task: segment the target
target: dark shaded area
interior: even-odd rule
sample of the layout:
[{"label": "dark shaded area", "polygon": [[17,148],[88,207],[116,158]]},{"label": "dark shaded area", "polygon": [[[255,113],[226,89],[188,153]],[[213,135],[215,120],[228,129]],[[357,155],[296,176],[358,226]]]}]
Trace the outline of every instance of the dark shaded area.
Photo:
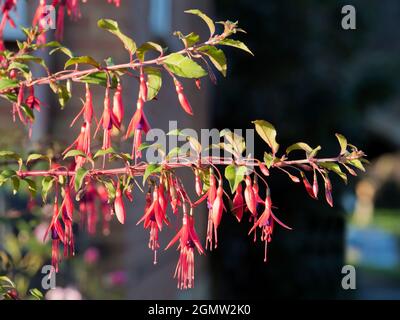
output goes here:
[{"label": "dark shaded area", "polygon": [[[396,151],[395,139],[384,138],[379,131],[370,131],[366,118],[371,107],[379,107],[382,113],[386,112],[385,106],[392,108],[398,98],[400,64],[398,35],[400,16],[400,3],[396,1],[351,1],[357,10],[357,30],[347,31],[341,28],[341,7],[347,3],[340,1],[275,1],[221,0],[216,2],[217,18],[221,20],[227,17],[240,17],[240,26],[248,31],[248,35],[238,35],[256,53],[254,58],[235,50],[229,50],[229,81],[220,81],[216,89],[213,126],[217,128],[251,128],[251,120],[264,119],[274,124],[278,131],[278,141],[284,148],[297,141],[306,141],[312,146],[323,145],[320,156],[336,156],[338,149],[335,132],[343,133],[350,142],[360,147],[372,159],[383,153]],[[277,227],[269,251],[269,263],[263,264],[263,248],[258,238],[257,245],[253,245],[252,236],[245,237],[250,227],[250,223],[237,224],[233,217],[226,215],[220,229],[220,249],[212,253],[213,297],[218,298],[352,298],[351,294],[341,289],[341,270],[344,263],[344,241],[345,229],[344,212],[341,200],[344,188],[340,179],[333,178],[335,208],[331,209],[324,201],[314,201],[309,198],[303,188],[294,184],[283,174],[276,172],[270,180],[273,202],[278,207],[277,214],[295,230],[290,232]],[[261,140],[256,140],[256,156],[261,159],[267,147]],[[346,192],[351,193],[355,186],[351,183]]]}]

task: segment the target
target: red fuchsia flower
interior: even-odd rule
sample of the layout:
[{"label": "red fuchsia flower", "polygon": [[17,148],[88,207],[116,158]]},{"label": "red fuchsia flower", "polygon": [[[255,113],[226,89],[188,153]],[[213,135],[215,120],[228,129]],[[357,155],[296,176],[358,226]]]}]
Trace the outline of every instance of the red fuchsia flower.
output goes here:
[{"label": "red fuchsia flower", "polygon": [[194,227],[194,218],[186,213],[184,213],[182,223],[182,227],[175,236],[170,242],[165,249],[166,250],[179,240],[178,250],[180,250],[180,254],[178,262],[175,271],[174,276],[178,281],[178,288],[185,289],[192,288],[194,285],[195,270],[194,269],[194,248],[196,248],[199,254],[204,254],[204,250],[202,247],[197,234]]},{"label": "red fuchsia flower", "polygon": [[[152,196],[151,192],[149,191],[146,195],[145,215],[149,212],[149,215],[145,218],[144,219],[144,228],[146,229],[150,228],[149,248],[154,252],[154,259],[153,263],[156,264],[157,262],[157,251],[160,246],[158,239],[159,241],[158,233],[159,235],[159,230],[155,217],[154,213],[154,209],[152,209],[151,208],[153,203]],[[148,210],[152,210],[152,212],[151,212]],[[141,222],[139,220],[138,224]]]},{"label": "red fuchsia flower", "polygon": [[198,90],[201,90],[201,80],[200,79],[196,79],[195,82],[195,84]]},{"label": "red fuchsia flower", "polygon": [[[223,190],[222,181],[219,181],[219,185],[217,191],[215,201],[213,202],[212,209],[212,214],[211,219],[212,217],[212,223],[214,231],[214,238],[215,244],[214,248],[217,248],[217,241],[218,243],[217,234],[217,230],[221,221],[222,215],[224,209],[223,198]],[[210,242],[210,248],[212,244]]]},{"label": "red fuchsia flower", "polygon": [[314,193],[315,189],[310,183],[307,178],[303,172],[301,172],[301,176],[302,176],[303,183],[307,192],[313,199],[317,199],[317,194]]},{"label": "red fuchsia flower", "polygon": [[213,223],[213,205],[217,196],[217,192],[216,181],[215,177],[211,170],[210,169],[209,188],[209,189],[207,193],[207,206],[209,210],[208,219],[207,229],[206,242],[206,248],[207,250],[209,245],[210,250],[212,250],[213,244],[213,230],[214,232]]},{"label": "red fuchsia flower", "polygon": [[41,103],[39,99],[35,97],[34,87],[30,85],[29,90],[29,95],[24,103],[32,110],[37,109],[35,110],[40,111],[40,107]]},{"label": "red fuchsia flower", "polygon": [[260,171],[266,176],[269,176],[269,171],[267,167],[261,162],[259,164]]},{"label": "red fuchsia flower", "polygon": [[265,250],[264,261],[267,262],[267,244],[272,241],[272,236],[274,225],[274,220],[283,227],[289,230],[293,230],[292,229],[279,220],[272,212],[272,204],[269,190],[268,188],[265,203],[265,208],[263,212],[250,230],[248,234],[250,235],[253,231],[255,232],[257,227],[262,228],[261,240],[265,242]]},{"label": "red fuchsia flower", "polygon": [[46,0],[40,0],[39,5],[36,10],[33,20],[32,24],[33,26],[37,26],[38,28],[41,33],[38,37],[36,43],[37,41],[37,44],[41,45],[46,43],[46,35],[44,31],[45,31],[48,21],[47,22],[48,17],[46,15]]},{"label": "red fuchsia flower", "polygon": [[141,93],[139,93],[139,97],[137,103],[137,108],[128,126],[125,138],[128,139],[134,133],[134,139],[132,151],[132,157],[137,158],[141,158],[141,151],[138,151],[142,141],[142,132],[146,133],[150,130],[150,126],[146,117],[143,111],[144,101],[141,96]]},{"label": "red fuchsia flower", "polygon": [[64,0],[53,0],[53,6],[56,6],[59,2],[59,6],[58,8],[56,25],[55,36],[57,40],[62,41],[63,39],[64,29],[65,11],[66,1]]},{"label": "red fuchsia flower", "polygon": [[96,233],[97,215],[97,210],[95,200],[98,196],[97,191],[93,185],[90,181],[87,185],[86,191],[79,203],[79,209],[81,221],[81,227],[84,228],[85,226],[89,234],[92,235]]},{"label": "red fuchsia flower", "polygon": [[71,196],[70,188],[68,184],[64,187],[64,199],[61,206],[62,218],[64,225],[65,232],[64,235],[64,256],[72,256],[75,254],[74,247],[74,238],[72,226],[73,224],[73,217],[74,205]]},{"label": "red fuchsia flower", "polygon": [[[103,225],[102,227],[102,231],[104,235],[109,235],[110,233],[110,229],[109,224],[111,220],[112,216],[111,215],[111,208],[109,204],[109,198],[107,190],[101,183],[97,188],[97,193],[100,199],[101,210],[102,216],[102,221]],[[95,228],[94,231],[95,233]]]},{"label": "red fuchsia flower", "polygon": [[16,113],[17,113],[20,120],[23,124],[26,124],[26,120],[22,113],[21,108],[21,106],[24,100],[24,90],[25,88],[23,84],[21,84],[21,85],[18,92],[17,100],[13,105],[13,120],[15,123],[16,117]]},{"label": "red fuchsia flower", "polygon": [[122,99],[122,86],[120,82],[119,82],[115,93],[113,99],[113,108],[112,113],[113,113],[116,126],[117,129],[120,129],[123,120],[124,114],[124,107]]},{"label": "red fuchsia flower", "polygon": [[120,223],[123,224],[125,223],[126,216],[126,212],[122,194],[120,183],[118,181],[117,185],[116,194],[114,204],[114,210],[117,218]]},{"label": "red fuchsia flower", "polygon": [[63,229],[61,224],[58,218],[60,213],[58,205],[58,197],[56,196],[53,207],[53,214],[52,219],[43,237],[43,241],[45,241],[50,233],[51,238],[52,242],[52,265],[56,272],[58,272],[59,266],[60,256],[59,252],[60,242],[64,242],[65,237]]},{"label": "red fuchsia flower", "polygon": [[195,190],[197,195],[199,196],[201,195],[203,190],[202,183],[200,178],[199,173],[197,169],[195,169]]},{"label": "red fuchsia flower", "polygon": [[259,193],[259,188],[257,180],[257,176],[255,176],[254,179],[253,184],[252,186],[255,197],[256,198],[256,202],[257,204],[264,203],[264,201],[260,198]]},{"label": "red fuchsia flower", "polygon": [[313,186],[313,193],[316,199],[318,198],[318,193],[319,189],[317,177],[317,173],[315,169],[314,169]]},{"label": "red fuchsia flower", "polygon": [[13,20],[10,16],[9,14],[11,10],[15,9],[16,4],[16,0],[5,0],[2,6],[1,7],[2,18],[0,22],[0,51],[4,51],[5,49],[3,41],[3,33],[6,26],[7,20],[13,28],[15,28],[15,24]]},{"label": "red fuchsia flower", "polygon": [[178,212],[178,208],[180,204],[180,201],[177,195],[176,186],[176,182],[172,176],[170,175],[168,179],[169,195],[170,204],[174,214],[177,214]]},{"label": "red fuchsia flower", "polygon": [[255,193],[254,195],[254,190],[253,190],[251,178],[248,175],[245,179],[246,187],[244,193],[245,197],[245,201],[248,209],[253,217],[256,217],[257,215],[257,201]]},{"label": "red fuchsia flower", "polygon": [[141,67],[140,72],[140,90],[139,94],[142,100],[145,102],[147,101],[148,93],[148,89],[145,76],[143,69],[143,67]]},{"label": "red fuchsia flower", "polygon": [[332,185],[330,180],[328,176],[326,176],[324,181],[325,183],[325,197],[328,204],[332,207],[333,207],[332,189]]},{"label": "red fuchsia flower", "polygon": [[245,205],[242,193],[242,187],[241,182],[237,187],[235,195],[233,199],[233,212],[239,222],[240,222],[243,216],[244,211],[244,207]]},{"label": "red fuchsia flower", "polygon": [[193,115],[193,112],[191,106],[186,97],[183,91],[183,87],[181,83],[175,78],[174,77],[174,82],[177,94],[178,94],[178,99],[183,110],[190,115]]},{"label": "red fuchsia flower", "polygon": [[158,232],[162,230],[163,224],[169,225],[168,219],[166,215],[166,211],[167,205],[165,199],[164,191],[164,187],[161,182],[160,186],[155,186],[152,193],[148,192],[146,196],[146,203],[145,212],[141,219],[137,223],[137,225],[144,221],[144,228],[146,229],[150,228],[150,232],[149,247],[154,253],[154,265],[157,261],[156,257],[157,251],[159,247],[158,236]]}]

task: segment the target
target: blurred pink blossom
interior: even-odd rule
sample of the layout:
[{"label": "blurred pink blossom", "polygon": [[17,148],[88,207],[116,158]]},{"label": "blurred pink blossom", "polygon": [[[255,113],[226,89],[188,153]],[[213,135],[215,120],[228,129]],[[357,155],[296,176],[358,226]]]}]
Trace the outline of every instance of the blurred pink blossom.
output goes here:
[{"label": "blurred pink blossom", "polygon": [[84,254],[84,260],[87,264],[91,265],[95,264],[98,260],[100,255],[100,253],[98,249],[94,247],[91,247],[87,249]]}]

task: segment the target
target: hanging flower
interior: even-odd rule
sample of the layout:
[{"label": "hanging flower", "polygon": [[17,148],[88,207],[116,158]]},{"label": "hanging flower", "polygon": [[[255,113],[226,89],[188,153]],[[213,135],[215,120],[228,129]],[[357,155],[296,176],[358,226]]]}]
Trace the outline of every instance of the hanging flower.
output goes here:
[{"label": "hanging flower", "polygon": [[255,232],[257,227],[262,228],[261,241],[265,241],[265,246],[264,259],[265,263],[267,260],[267,247],[268,243],[272,241],[272,235],[274,227],[274,220],[283,227],[289,230],[293,230],[292,229],[279,220],[272,212],[272,204],[270,194],[268,188],[267,195],[265,201],[265,208],[263,212],[250,230],[248,234],[250,235],[253,231]]},{"label": "hanging flower", "polygon": [[194,218],[186,213],[184,213],[182,223],[182,227],[175,236],[170,242],[165,249],[166,250],[169,248],[179,240],[178,250],[180,250],[180,254],[178,262],[175,271],[174,278],[177,278],[178,282],[178,288],[182,289],[186,289],[194,287],[194,279],[195,275],[194,268],[194,248],[196,248],[199,254],[204,254],[204,250],[202,247],[194,227]]},{"label": "hanging flower", "polygon": [[121,224],[124,224],[125,223],[126,215],[125,205],[124,204],[122,194],[120,183],[118,182],[117,184],[116,195],[114,203],[114,210],[118,220]]},{"label": "hanging flower", "polygon": [[236,191],[235,195],[233,199],[233,212],[239,222],[240,222],[243,216],[244,210],[244,206],[245,206],[243,197],[242,192],[242,184],[240,183],[237,188]]},{"label": "hanging flower", "polygon": [[254,190],[253,190],[251,178],[248,175],[245,179],[246,187],[244,193],[245,197],[245,201],[248,209],[254,218],[255,217],[257,216],[257,201],[255,193],[254,195]]}]

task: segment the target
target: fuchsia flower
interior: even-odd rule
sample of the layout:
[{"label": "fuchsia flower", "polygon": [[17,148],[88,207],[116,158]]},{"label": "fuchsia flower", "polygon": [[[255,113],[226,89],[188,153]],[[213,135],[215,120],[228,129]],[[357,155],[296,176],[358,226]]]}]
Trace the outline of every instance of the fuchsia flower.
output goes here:
[{"label": "fuchsia flower", "polygon": [[[196,248],[199,254],[204,254],[204,250],[202,247],[194,227],[194,220],[193,216],[189,215],[185,212],[184,213],[182,223],[182,227],[170,242],[165,249],[166,250],[176,243],[179,240],[178,250],[180,250],[180,254],[178,262],[176,268],[174,276],[178,281],[178,288],[182,289],[186,289],[194,287],[194,279],[195,275],[194,268],[194,248]],[[185,205],[183,210],[185,211]]]},{"label": "fuchsia flower", "polygon": [[239,222],[240,222],[243,216],[244,210],[244,206],[245,206],[243,197],[242,192],[242,187],[241,183],[240,183],[237,188],[236,191],[233,201],[233,212]]},{"label": "fuchsia flower", "polygon": [[279,220],[272,212],[272,204],[270,194],[268,188],[265,203],[265,207],[264,211],[258,219],[250,230],[248,234],[250,235],[258,227],[262,229],[261,240],[265,242],[265,246],[264,259],[265,263],[267,260],[267,244],[272,241],[272,235],[274,227],[274,220],[283,227],[289,230],[293,230],[292,229]]},{"label": "fuchsia flower", "polygon": [[197,195],[199,196],[201,195],[203,190],[202,183],[200,178],[199,173],[197,169],[195,169],[195,190]]},{"label": "fuchsia flower", "polygon": [[122,88],[121,83],[118,83],[117,89],[114,95],[113,100],[113,108],[112,113],[113,113],[116,126],[117,130],[121,127],[124,115],[124,107],[122,99]]},{"label": "fuchsia flower", "polygon": [[111,214],[111,208],[108,202],[109,200],[107,189],[102,185],[100,184],[97,188],[97,193],[100,199],[101,211],[102,215],[103,223],[102,231],[104,235],[109,235],[110,232],[109,223],[110,222],[112,217]]},{"label": "fuchsia flower", "polygon": [[245,197],[245,201],[248,209],[254,218],[255,217],[257,216],[257,199],[252,186],[252,182],[250,177],[248,175],[245,179],[246,187],[244,193]]},{"label": "fuchsia flower", "polygon": [[178,99],[183,110],[190,115],[193,115],[193,111],[190,104],[185,95],[183,91],[183,87],[181,83],[175,78],[174,77],[174,82],[177,94],[178,94]]},{"label": "fuchsia flower", "polygon": [[147,101],[148,93],[148,89],[145,76],[143,69],[143,67],[141,67],[140,72],[140,90],[139,94],[141,99],[145,102]]},{"label": "fuchsia flower", "polygon": [[165,197],[164,191],[164,187],[161,181],[159,186],[155,186],[152,193],[148,192],[146,195],[146,203],[145,212],[141,219],[137,223],[137,225],[144,221],[144,228],[146,229],[150,228],[150,232],[149,247],[154,253],[154,265],[157,261],[156,256],[157,250],[159,247],[158,236],[158,232],[162,230],[163,224],[169,225],[169,221],[166,215],[167,203]]},{"label": "fuchsia flower", "polygon": [[139,158],[141,157],[141,152],[138,150],[141,144],[142,138],[142,132],[146,133],[150,130],[150,126],[146,117],[143,111],[144,104],[144,100],[142,98],[140,93],[137,103],[137,109],[134,114],[128,126],[125,138],[128,139],[134,133],[134,141],[132,153],[132,157]]},{"label": "fuchsia flower", "polygon": [[210,172],[209,185],[209,189],[207,193],[207,206],[209,210],[208,221],[207,229],[206,242],[206,249],[208,249],[208,244],[210,248],[210,250],[212,250],[213,244],[213,230],[215,233],[215,229],[213,227],[212,211],[213,205],[217,195],[216,181],[215,177],[212,172]]},{"label": "fuchsia flower", "polygon": [[16,5],[17,0],[5,0],[2,6],[1,7],[2,18],[0,22],[0,51],[4,51],[5,50],[3,40],[3,32],[7,22],[9,22],[10,25],[15,28],[15,24],[13,20],[9,15],[10,11],[14,10]]},{"label": "fuchsia flower", "polygon": [[114,210],[118,220],[121,224],[124,224],[125,222],[126,216],[126,212],[124,203],[121,189],[120,184],[121,183],[117,182],[116,197],[115,196],[114,206]]},{"label": "fuchsia flower", "polygon": [[65,230],[64,235],[64,257],[75,255],[74,244],[74,237],[72,228],[73,222],[73,217],[74,205],[71,197],[69,184],[67,184],[64,189],[65,194],[64,199],[61,206],[62,218],[64,225]]}]

